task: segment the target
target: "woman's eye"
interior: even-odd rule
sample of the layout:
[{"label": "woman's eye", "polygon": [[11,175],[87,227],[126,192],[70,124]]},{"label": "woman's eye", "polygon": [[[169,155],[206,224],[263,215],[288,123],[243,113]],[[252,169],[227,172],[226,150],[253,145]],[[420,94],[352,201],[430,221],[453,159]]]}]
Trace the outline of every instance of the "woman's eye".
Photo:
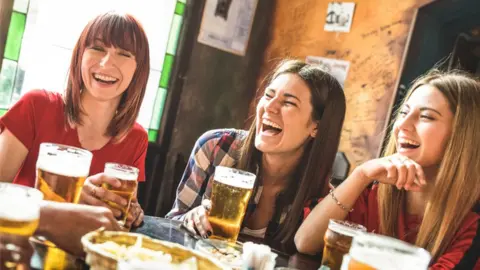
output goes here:
[{"label": "woman's eye", "polygon": [[104,51],[103,47],[99,46],[93,46],[92,49],[98,51]]},{"label": "woman's eye", "polygon": [[285,101],[284,103],[290,106],[295,106],[297,105],[293,102]]},{"label": "woman's eye", "polygon": [[126,57],[130,58],[131,56],[131,54],[123,52],[119,53],[120,55]]},{"label": "woman's eye", "polygon": [[420,117],[424,119],[433,120],[434,120],[434,118],[430,116],[426,115],[421,115]]}]

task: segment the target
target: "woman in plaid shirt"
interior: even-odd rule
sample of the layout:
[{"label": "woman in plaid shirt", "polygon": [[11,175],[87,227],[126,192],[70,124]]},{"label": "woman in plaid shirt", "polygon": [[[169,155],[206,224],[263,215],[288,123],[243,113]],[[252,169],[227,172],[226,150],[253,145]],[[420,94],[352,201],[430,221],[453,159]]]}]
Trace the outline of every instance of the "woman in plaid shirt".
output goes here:
[{"label": "woman in plaid shirt", "polygon": [[286,60],[279,64],[267,80],[268,84],[256,108],[256,116],[249,131],[229,129],[208,131],[197,140],[186,169],[178,188],[175,203],[167,218],[182,220],[188,229],[206,238],[212,233],[207,218],[207,208],[202,204],[202,200],[210,198],[214,170],[218,165],[236,168],[252,172],[257,175],[254,191],[249,203],[242,227],[242,232],[257,237],[264,238],[267,243],[279,243],[287,250],[294,247],[293,238],[302,221],[305,203],[313,198],[325,196],[329,189],[329,176],[338,146],[345,113],[345,98],[342,87],[335,78],[318,67],[296,60]]}]

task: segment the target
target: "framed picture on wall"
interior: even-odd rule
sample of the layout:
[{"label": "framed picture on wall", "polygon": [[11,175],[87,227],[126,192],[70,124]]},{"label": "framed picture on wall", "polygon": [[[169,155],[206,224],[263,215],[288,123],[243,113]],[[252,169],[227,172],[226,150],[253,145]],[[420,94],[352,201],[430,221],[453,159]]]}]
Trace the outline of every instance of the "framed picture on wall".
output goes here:
[{"label": "framed picture on wall", "polygon": [[258,0],[206,0],[205,6],[204,10],[198,38],[198,42],[225,51],[242,56],[245,55],[257,4]]},{"label": "framed picture on wall", "polygon": [[351,2],[330,2],[328,6],[325,25],[324,28],[325,31],[336,32],[350,32],[350,30],[352,23],[354,12],[355,7],[355,3]]}]

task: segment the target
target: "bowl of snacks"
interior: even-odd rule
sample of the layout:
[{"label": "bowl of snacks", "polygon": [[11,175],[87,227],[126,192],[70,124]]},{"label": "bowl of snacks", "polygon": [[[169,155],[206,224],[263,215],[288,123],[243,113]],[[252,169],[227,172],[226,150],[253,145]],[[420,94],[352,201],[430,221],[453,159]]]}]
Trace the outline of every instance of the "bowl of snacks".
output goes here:
[{"label": "bowl of snacks", "polygon": [[214,239],[207,239],[203,240],[197,241],[195,248],[204,254],[208,256],[212,256],[225,266],[230,267],[235,270],[239,270],[242,269],[243,263],[242,255],[243,245],[238,242],[234,243],[226,241]]},{"label": "bowl of snacks", "polygon": [[103,269],[110,270],[117,270],[117,268],[130,269],[186,269],[190,270],[217,269],[231,269],[226,267],[213,258],[210,258],[199,252],[171,242],[158,240],[137,233],[121,232],[115,232],[99,230],[88,233],[82,237],[81,241],[86,253],[86,262],[90,267],[91,270]]}]

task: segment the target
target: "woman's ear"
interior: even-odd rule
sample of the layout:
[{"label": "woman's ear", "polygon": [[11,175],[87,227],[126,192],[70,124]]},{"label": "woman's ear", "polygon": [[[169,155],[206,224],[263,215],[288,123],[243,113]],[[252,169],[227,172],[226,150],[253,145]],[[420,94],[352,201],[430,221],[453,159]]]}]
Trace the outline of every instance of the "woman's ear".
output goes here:
[{"label": "woman's ear", "polygon": [[310,135],[313,139],[314,138],[316,137],[319,125],[319,123],[320,122],[316,121],[314,122],[314,126],[311,132],[310,131]]}]

